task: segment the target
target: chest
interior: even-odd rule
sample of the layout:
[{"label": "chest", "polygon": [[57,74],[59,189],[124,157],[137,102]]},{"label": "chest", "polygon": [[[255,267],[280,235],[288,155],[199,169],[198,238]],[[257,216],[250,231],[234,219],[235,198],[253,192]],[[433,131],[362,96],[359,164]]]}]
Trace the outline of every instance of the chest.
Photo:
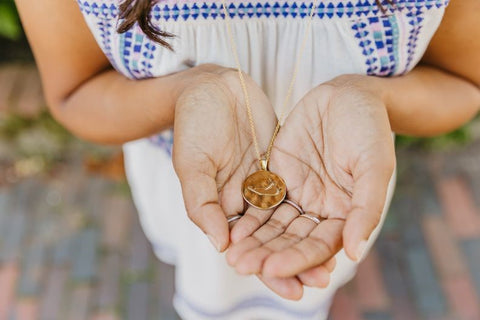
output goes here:
[{"label": "chest", "polygon": [[[448,0],[397,0],[392,7],[385,0],[381,11],[375,0],[318,0],[313,19],[312,30],[305,52],[305,68],[307,75],[315,69],[319,75],[308,75],[313,83],[344,73],[359,73],[381,76],[399,75],[409,71],[419,61],[439,23]],[[150,14],[152,23],[159,29],[170,32],[176,36],[171,42],[176,52],[171,51],[148,39],[137,24],[123,34],[117,34],[119,7],[119,0],[78,0],[80,8],[99,45],[114,67],[125,76],[136,79],[158,76],[177,71],[200,63],[217,63],[232,67],[233,63],[229,46],[222,1],[191,1],[169,0],[156,2]],[[308,17],[313,5],[312,1],[231,1],[226,1],[241,59],[246,70],[260,80],[292,59],[297,53],[300,40],[304,34]]]}]

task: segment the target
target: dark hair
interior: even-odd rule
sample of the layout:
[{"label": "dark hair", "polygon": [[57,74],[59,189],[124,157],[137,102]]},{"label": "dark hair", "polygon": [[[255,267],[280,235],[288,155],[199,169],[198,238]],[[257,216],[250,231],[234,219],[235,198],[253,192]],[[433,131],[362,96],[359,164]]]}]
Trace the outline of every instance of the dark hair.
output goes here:
[{"label": "dark hair", "polygon": [[123,20],[117,29],[117,33],[123,33],[127,31],[136,23],[137,23],[145,35],[150,39],[171,50],[173,49],[166,39],[174,37],[174,35],[168,32],[160,30],[153,24],[150,17],[150,13],[157,0],[124,0],[119,7],[119,18]]},{"label": "dark hair", "polygon": [[[124,0],[119,7],[120,15],[119,13],[119,18],[123,20],[117,29],[117,32],[122,33],[127,31],[136,23],[137,23],[146,36],[150,39],[173,51],[172,47],[166,40],[175,36],[168,32],[160,30],[151,22],[150,13],[152,8],[158,0]],[[382,0],[375,0],[377,5],[384,14],[386,10],[382,4]],[[389,5],[394,6],[394,0],[383,0]]]}]

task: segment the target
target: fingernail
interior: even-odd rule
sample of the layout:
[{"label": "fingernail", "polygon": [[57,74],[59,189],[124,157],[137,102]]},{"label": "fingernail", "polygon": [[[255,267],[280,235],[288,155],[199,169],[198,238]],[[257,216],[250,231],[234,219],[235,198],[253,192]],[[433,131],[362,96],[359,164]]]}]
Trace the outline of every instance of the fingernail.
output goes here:
[{"label": "fingernail", "polygon": [[367,242],[366,240],[361,240],[357,248],[356,254],[357,260],[358,262],[363,256],[364,252],[366,248]]},{"label": "fingernail", "polygon": [[207,235],[208,238],[213,245],[216,249],[219,253],[220,251],[220,246],[217,241],[213,236],[209,235]]}]

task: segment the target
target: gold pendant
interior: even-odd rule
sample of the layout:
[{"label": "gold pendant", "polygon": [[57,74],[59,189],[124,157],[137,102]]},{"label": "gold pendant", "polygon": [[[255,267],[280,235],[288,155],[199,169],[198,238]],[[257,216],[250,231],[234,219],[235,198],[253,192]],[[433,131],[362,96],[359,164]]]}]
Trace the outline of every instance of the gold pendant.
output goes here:
[{"label": "gold pendant", "polygon": [[247,177],[243,184],[242,189],[243,197],[247,203],[256,208],[265,210],[274,208],[280,204],[286,198],[286,183],[281,177],[265,169],[263,169],[254,173]]}]

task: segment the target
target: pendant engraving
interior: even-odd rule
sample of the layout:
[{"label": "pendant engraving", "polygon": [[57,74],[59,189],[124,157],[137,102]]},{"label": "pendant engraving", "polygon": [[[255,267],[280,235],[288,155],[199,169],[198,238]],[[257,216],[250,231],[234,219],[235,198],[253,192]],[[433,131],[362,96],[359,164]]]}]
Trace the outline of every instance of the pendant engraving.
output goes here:
[{"label": "pendant engraving", "polygon": [[286,193],[286,185],[284,180],[276,174],[266,170],[260,170],[247,177],[243,184],[242,189],[243,197],[247,203],[259,209],[265,209],[263,210],[271,209],[279,205],[285,199]]}]

